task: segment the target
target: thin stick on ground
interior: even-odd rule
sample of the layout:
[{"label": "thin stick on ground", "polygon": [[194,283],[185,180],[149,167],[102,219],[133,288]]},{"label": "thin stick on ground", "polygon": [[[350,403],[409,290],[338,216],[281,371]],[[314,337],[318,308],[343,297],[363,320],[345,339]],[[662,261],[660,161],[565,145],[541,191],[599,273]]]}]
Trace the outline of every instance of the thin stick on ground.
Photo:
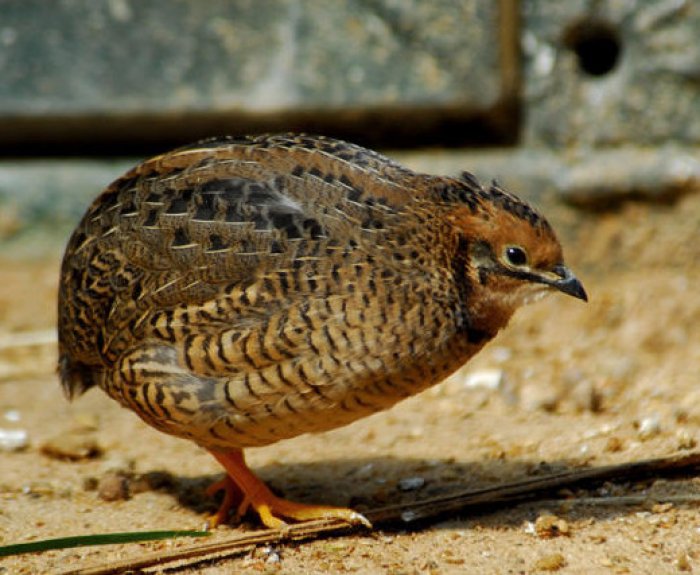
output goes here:
[{"label": "thin stick on ground", "polygon": [[[417,502],[387,506],[365,512],[365,516],[377,527],[399,525],[409,527],[419,522],[424,525],[446,516],[481,511],[488,507],[500,507],[504,504],[532,500],[563,488],[580,487],[588,483],[615,480],[634,481],[649,477],[660,477],[689,472],[700,466],[700,451],[686,454],[600,467],[580,469],[531,478],[502,485],[475,490],[470,490]],[[197,544],[169,551],[161,551],[126,559],[122,561],[65,571],[61,575],[107,575],[169,564],[170,568],[191,566],[201,562],[239,556],[259,546],[286,542],[310,540],[322,537],[338,537],[358,529],[339,520],[318,520],[291,525],[283,529],[263,530],[234,536],[224,541]],[[586,498],[587,505],[594,498]],[[608,498],[601,497],[601,502],[606,502]]]}]

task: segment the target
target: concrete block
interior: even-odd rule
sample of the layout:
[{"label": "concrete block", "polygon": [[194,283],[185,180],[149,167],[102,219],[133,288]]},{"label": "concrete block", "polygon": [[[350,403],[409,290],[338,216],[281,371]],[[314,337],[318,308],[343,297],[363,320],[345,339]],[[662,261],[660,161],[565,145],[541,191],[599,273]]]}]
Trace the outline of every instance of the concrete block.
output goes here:
[{"label": "concrete block", "polygon": [[525,60],[524,77],[524,145],[603,147],[631,144],[651,146],[672,142],[696,146],[700,141],[700,3],[692,0],[621,1],[615,0],[575,0],[564,2],[553,0],[525,0],[522,4],[522,43]]},{"label": "concrete block", "polygon": [[515,100],[517,59],[514,1],[454,0],[389,0],[328,2],[319,0],[103,0],[0,0],[0,121],[5,124],[0,139],[22,138],[29,134],[50,134],[55,141],[70,140],[80,119],[86,120],[76,131],[99,138],[108,130],[120,131],[115,120],[133,121],[130,135],[162,128],[176,135],[184,122],[204,122],[208,133],[235,119],[285,114],[324,113],[331,119],[336,112],[360,115],[369,110],[406,113],[444,111],[459,117],[488,115],[505,102]]}]

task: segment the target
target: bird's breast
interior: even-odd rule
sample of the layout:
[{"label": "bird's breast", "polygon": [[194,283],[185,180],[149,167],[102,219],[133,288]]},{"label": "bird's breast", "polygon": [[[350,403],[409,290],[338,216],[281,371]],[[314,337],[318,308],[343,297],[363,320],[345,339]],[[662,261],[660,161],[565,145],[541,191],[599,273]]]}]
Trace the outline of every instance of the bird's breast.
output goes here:
[{"label": "bird's breast", "polygon": [[[268,313],[247,313],[238,324],[224,329],[204,330],[201,334],[185,338],[180,350],[180,364],[202,376],[199,402],[202,434],[198,441],[203,444],[225,446],[263,445],[303,433],[332,429],[386,408],[439,382],[459,367],[486,342],[470,341],[460,332],[457,309],[447,305],[426,286],[397,283],[390,288],[378,281],[375,290],[353,289],[338,293],[325,293],[321,289],[316,296],[276,304],[268,298]],[[257,293],[258,302],[266,297]]]}]

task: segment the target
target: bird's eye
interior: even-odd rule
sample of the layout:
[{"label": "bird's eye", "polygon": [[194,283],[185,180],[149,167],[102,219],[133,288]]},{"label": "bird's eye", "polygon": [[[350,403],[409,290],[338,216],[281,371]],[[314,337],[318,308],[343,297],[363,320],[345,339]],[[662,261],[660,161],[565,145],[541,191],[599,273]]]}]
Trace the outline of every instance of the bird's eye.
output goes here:
[{"label": "bird's eye", "polygon": [[522,266],[526,264],[528,260],[526,252],[521,248],[517,246],[510,246],[506,248],[504,253],[506,261],[510,264],[514,266]]}]

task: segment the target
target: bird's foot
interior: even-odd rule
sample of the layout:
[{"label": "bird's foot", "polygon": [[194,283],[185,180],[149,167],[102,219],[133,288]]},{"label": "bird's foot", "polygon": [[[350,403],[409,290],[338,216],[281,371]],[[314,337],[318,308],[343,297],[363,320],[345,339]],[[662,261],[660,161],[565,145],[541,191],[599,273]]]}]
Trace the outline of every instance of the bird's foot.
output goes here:
[{"label": "bird's foot", "polygon": [[251,501],[249,503],[256,511],[264,525],[270,528],[280,528],[288,525],[282,518],[298,521],[306,521],[322,519],[338,519],[353,525],[362,525],[371,529],[372,525],[368,519],[361,514],[349,508],[305,504],[291,501],[278,497],[270,492],[263,498],[258,498],[255,502]]},{"label": "bird's foot", "polygon": [[224,499],[217,513],[209,519],[208,525],[212,528],[226,521],[231,509],[236,505],[236,517],[241,518],[251,507],[258,515],[265,526],[272,529],[278,529],[288,525],[285,520],[302,521],[321,519],[338,519],[354,525],[372,526],[368,519],[361,514],[349,508],[304,504],[287,500],[276,496],[269,489],[247,466],[240,451],[224,453],[212,451],[212,455],[223,465],[228,473],[227,477],[209,487],[207,493],[211,495],[221,490],[225,491]]}]

